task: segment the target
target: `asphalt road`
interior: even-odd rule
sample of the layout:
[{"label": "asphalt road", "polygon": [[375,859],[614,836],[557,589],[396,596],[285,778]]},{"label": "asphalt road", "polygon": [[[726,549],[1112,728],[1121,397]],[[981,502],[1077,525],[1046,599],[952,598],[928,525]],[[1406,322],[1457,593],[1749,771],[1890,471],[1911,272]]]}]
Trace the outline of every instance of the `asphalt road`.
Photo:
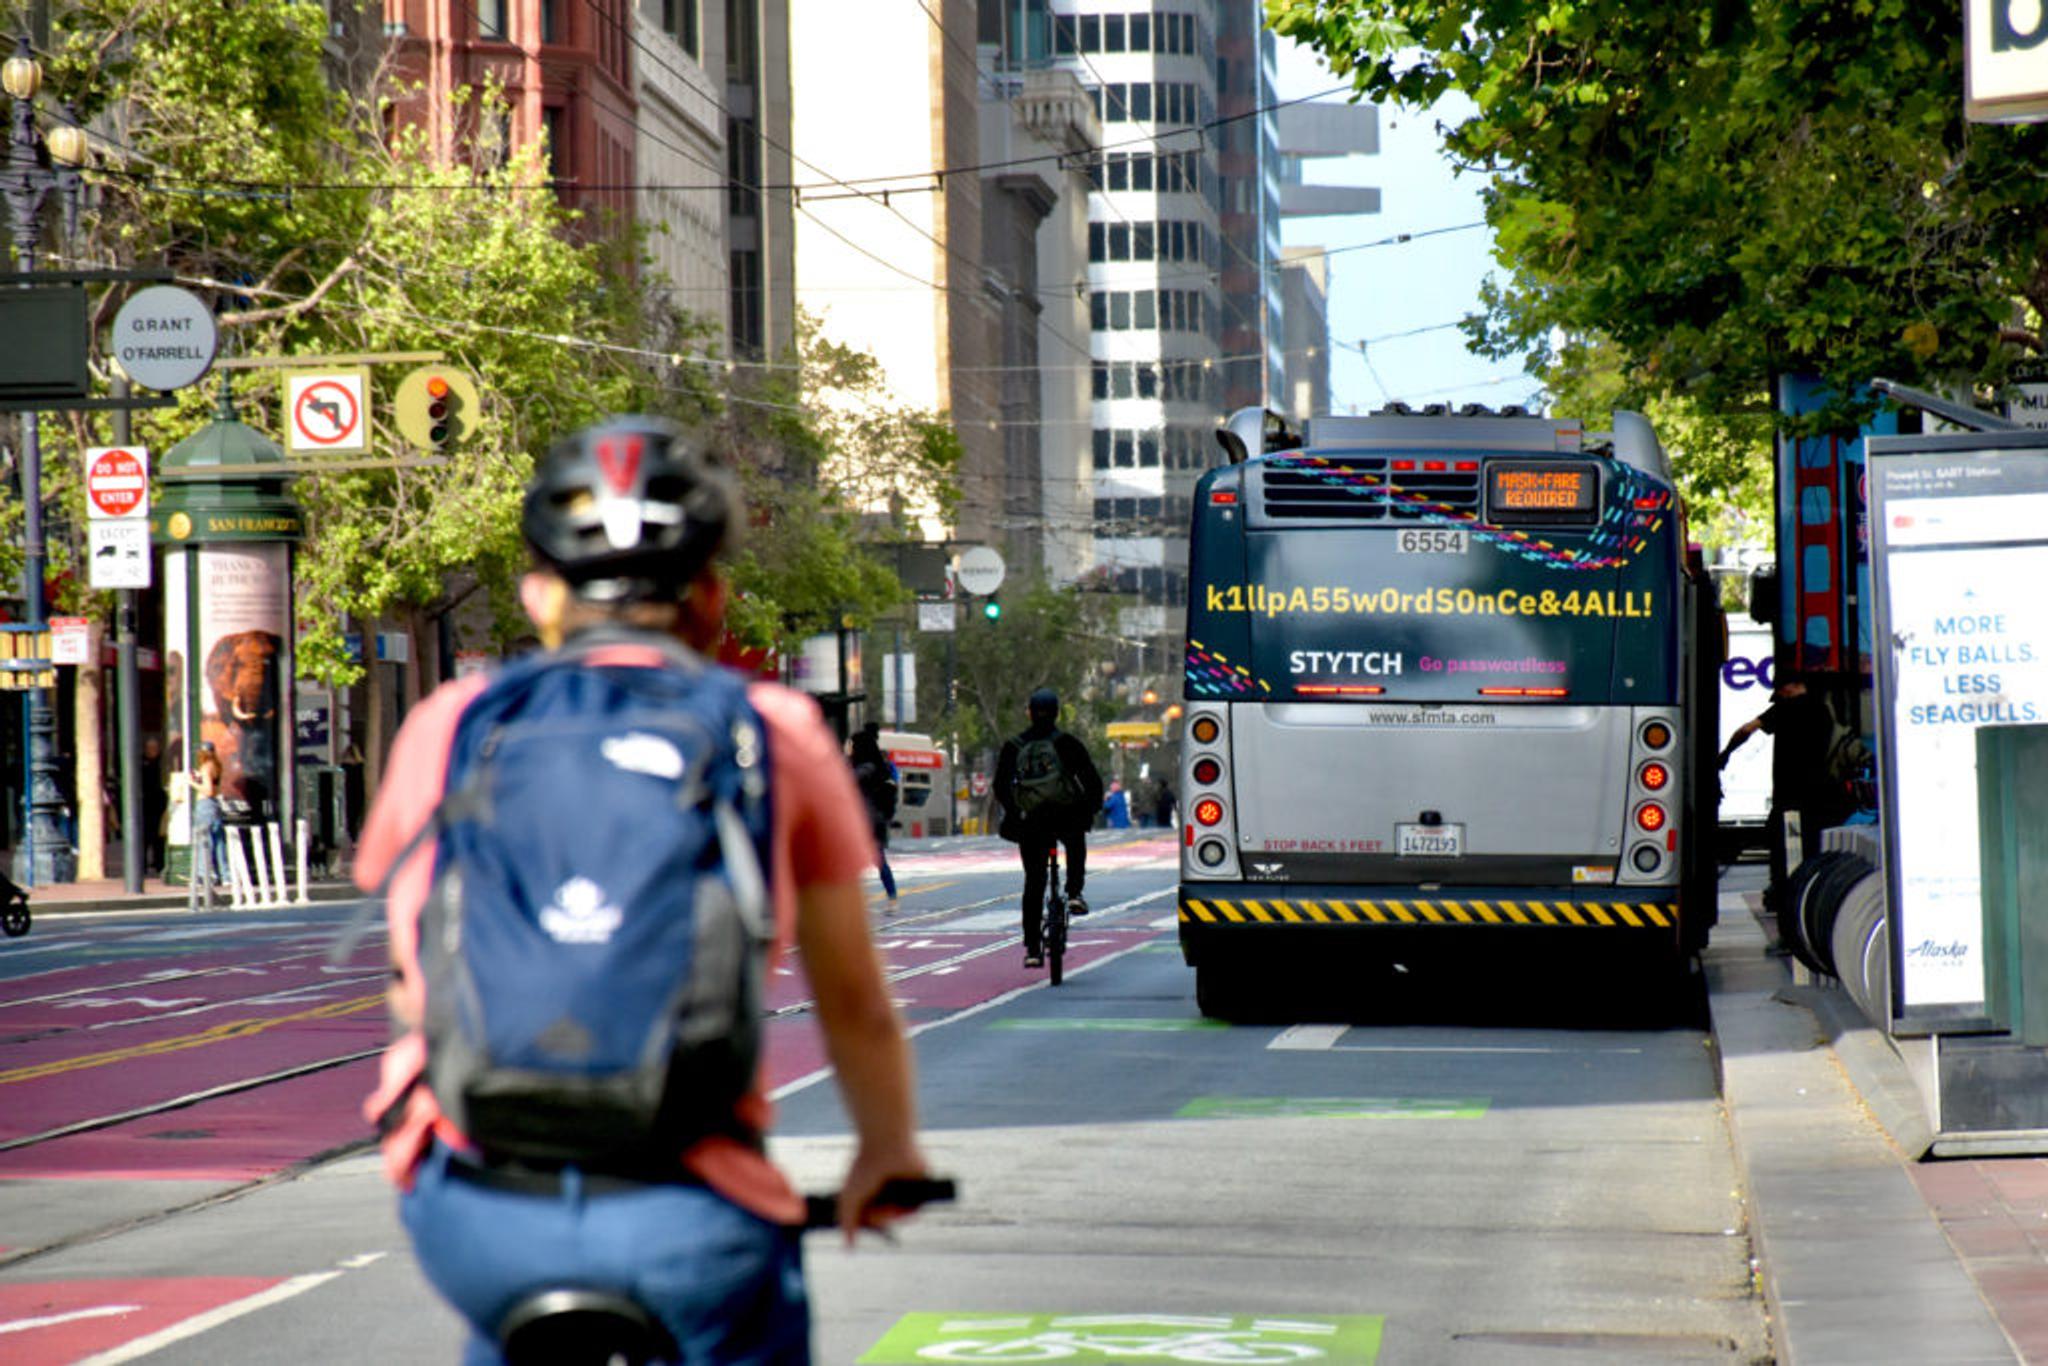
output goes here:
[{"label": "asphalt road", "polygon": [[[1063,987],[1022,969],[1013,905],[1018,872],[1006,846],[898,854],[904,908],[875,926],[916,1043],[928,1154],[962,1184],[962,1201],[904,1226],[897,1243],[810,1241],[818,1358],[826,1366],[951,1361],[1412,1363],[1762,1361],[1768,1352],[1740,1193],[1705,1036],[1699,1029],[1397,1024],[1222,1028],[1201,1020],[1174,940],[1171,843],[1154,837],[1098,848]],[[454,1361],[461,1334],[414,1272],[382,1178],[355,1113],[384,1024],[374,1002],[375,936],[340,970],[317,958],[341,912],[317,907],[277,916],[41,918],[32,937],[0,946],[0,1361],[201,1363]],[[830,1188],[849,1149],[796,964],[773,985],[770,1068],[782,1110],[776,1153],[808,1189]]]}]

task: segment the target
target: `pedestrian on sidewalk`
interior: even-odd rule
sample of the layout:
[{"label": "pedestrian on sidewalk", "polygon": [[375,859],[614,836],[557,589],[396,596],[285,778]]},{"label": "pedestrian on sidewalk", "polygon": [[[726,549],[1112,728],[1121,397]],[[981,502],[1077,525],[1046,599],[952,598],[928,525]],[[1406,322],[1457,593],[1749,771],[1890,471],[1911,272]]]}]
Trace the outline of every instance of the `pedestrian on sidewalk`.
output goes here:
[{"label": "pedestrian on sidewalk", "polygon": [[898,889],[886,855],[891,822],[898,806],[900,791],[900,775],[879,744],[879,726],[871,721],[856,732],[850,744],[849,759],[868,814],[877,850],[877,868],[887,900],[887,913],[893,915],[899,908]]},{"label": "pedestrian on sidewalk", "polygon": [[1120,780],[1112,780],[1103,803],[1107,826],[1111,829],[1128,829],[1131,825],[1131,814],[1129,797]]},{"label": "pedestrian on sidewalk", "polygon": [[1825,696],[1813,690],[1808,675],[1787,671],[1780,679],[1767,709],[1735,729],[1719,756],[1719,765],[1724,769],[1734,751],[1760,730],[1773,736],[1772,795],[1768,821],[1772,898],[1782,895],[1795,861],[1787,850],[1786,822],[1788,813],[1798,814],[1800,837],[1799,862],[1812,857],[1819,851],[1821,832],[1845,821],[1855,808],[1843,787],[1830,775],[1830,750],[1839,727]]},{"label": "pedestrian on sidewalk", "polygon": [[212,741],[202,741],[199,747],[199,759],[190,775],[194,800],[191,840],[193,881],[207,887],[210,904],[212,887],[225,884],[225,834],[220,796],[224,772]]},{"label": "pedestrian on sidewalk", "polygon": [[161,875],[164,871],[166,831],[169,796],[162,760],[163,751],[161,742],[154,735],[143,742],[141,779],[142,789],[143,828],[140,833],[143,840],[145,872]]}]

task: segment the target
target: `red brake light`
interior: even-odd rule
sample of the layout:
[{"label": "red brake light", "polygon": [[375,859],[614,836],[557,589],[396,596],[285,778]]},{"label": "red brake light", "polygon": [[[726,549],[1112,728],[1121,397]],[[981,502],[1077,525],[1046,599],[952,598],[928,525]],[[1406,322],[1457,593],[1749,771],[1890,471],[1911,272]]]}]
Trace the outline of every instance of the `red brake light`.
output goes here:
[{"label": "red brake light", "polygon": [[1192,767],[1192,776],[1196,782],[1207,785],[1216,783],[1222,775],[1221,765],[1213,758],[1205,756],[1197,760]]},{"label": "red brake light", "polygon": [[1195,820],[1202,826],[1212,827],[1218,824],[1223,817],[1224,811],[1222,804],[1214,798],[1206,798],[1196,804],[1193,812]]},{"label": "red brake light", "polygon": [[1662,790],[1669,784],[1671,775],[1669,769],[1661,762],[1651,761],[1642,766],[1638,774],[1639,781],[1643,787],[1653,792]]},{"label": "red brake light", "polygon": [[1211,493],[1209,500],[1210,504],[1223,506],[1234,505],[1239,501],[1238,494],[1235,490],[1216,490]]},{"label": "red brake light", "polygon": [[1427,460],[1422,463],[1422,470],[1426,472],[1444,472],[1448,469],[1447,462],[1440,460]]},{"label": "red brake light", "polygon": [[1460,473],[1475,472],[1479,471],[1479,462],[1475,460],[1461,460],[1454,463],[1455,471]]},{"label": "red brake light", "polygon": [[1635,820],[1641,830],[1653,833],[1665,827],[1668,817],[1664,807],[1654,802],[1645,802],[1636,809]]},{"label": "red brake light", "polygon": [[1410,459],[1403,459],[1390,462],[1390,468],[1397,472],[1412,472],[1416,469],[1417,461]]}]

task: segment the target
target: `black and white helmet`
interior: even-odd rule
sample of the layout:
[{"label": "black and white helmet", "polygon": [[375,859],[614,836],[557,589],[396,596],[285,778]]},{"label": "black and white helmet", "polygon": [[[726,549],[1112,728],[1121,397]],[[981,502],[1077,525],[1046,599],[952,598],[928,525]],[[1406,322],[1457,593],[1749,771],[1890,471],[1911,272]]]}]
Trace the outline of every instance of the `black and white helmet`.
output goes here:
[{"label": "black and white helmet", "polygon": [[538,464],[523,503],[522,530],[537,556],[588,599],[614,601],[675,598],[723,546],[736,513],[737,499],[730,477],[706,460],[695,440],[664,419],[635,415],[614,418],[561,439]]}]

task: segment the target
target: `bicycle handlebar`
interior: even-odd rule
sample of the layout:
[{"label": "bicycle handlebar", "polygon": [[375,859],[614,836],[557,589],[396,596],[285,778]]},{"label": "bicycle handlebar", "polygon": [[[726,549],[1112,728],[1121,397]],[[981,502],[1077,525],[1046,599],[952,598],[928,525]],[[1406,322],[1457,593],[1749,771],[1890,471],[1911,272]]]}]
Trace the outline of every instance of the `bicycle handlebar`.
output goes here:
[{"label": "bicycle handlebar", "polygon": [[[910,1210],[931,1203],[953,1201],[957,1194],[957,1184],[953,1179],[932,1177],[894,1177],[884,1182],[870,1203],[875,1206]],[[806,1195],[804,1230],[809,1231],[835,1227],[838,1223],[838,1193]]]}]

